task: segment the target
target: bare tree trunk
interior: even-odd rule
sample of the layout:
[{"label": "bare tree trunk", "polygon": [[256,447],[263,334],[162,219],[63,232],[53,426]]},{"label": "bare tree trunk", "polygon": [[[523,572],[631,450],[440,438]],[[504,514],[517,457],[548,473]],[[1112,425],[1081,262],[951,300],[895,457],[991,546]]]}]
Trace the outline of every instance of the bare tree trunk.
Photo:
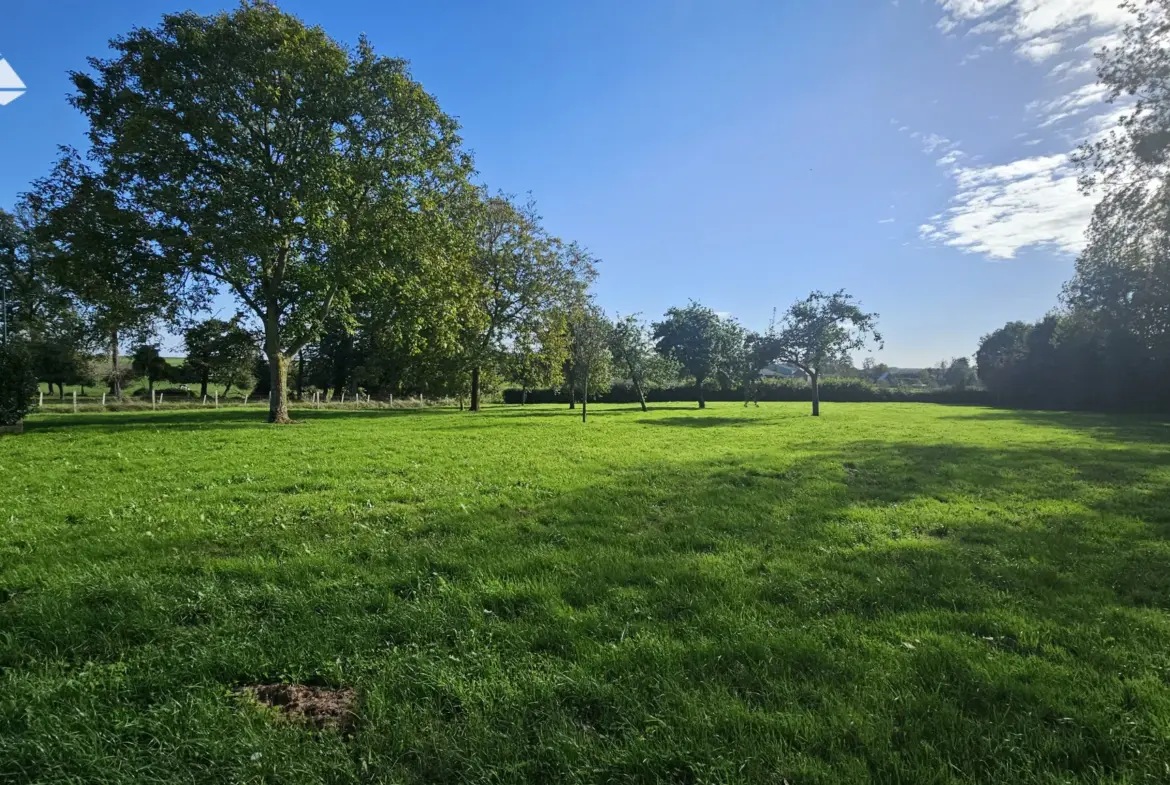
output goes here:
[{"label": "bare tree trunk", "polygon": [[521,400],[522,405],[526,405],[527,397],[528,392],[526,388],[522,388],[522,402]]},{"label": "bare tree trunk", "polygon": [[812,394],[812,416],[819,416],[819,395],[818,374],[810,374]]},{"label": "bare tree trunk", "polygon": [[121,389],[120,376],[118,366],[119,355],[118,351],[118,332],[115,328],[111,333],[111,350],[112,370],[111,389],[116,399],[121,397]]},{"label": "bare tree trunk", "polygon": [[200,397],[206,397],[208,393],[207,392],[209,380],[209,371],[205,368],[201,371],[200,386],[201,386],[200,393]]},{"label": "bare tree trunk", "polygon": [[634,377],[633,382],[643,412],[647,411],[646,401],[644,392],[639,382]]},{"label": "bare tree trunk", "polygon": [[570,401],[569,406],[570,410],[576,409],[576,391],[575,384],[570,383],[569,389],[570,395]]},{"label": "bare tree trunk", "polygon": [[303,401],[303,386],[305,366],[303,350],[298,352],[298,370],[296,384],[296,398],[299,402]]},{"label": "bare tree trunk", "polygon": [[471,376],[470,411],[475,412],[480,412],[480,370],[478,366],[472,369]]},{"label": "bare tree trunk", "polygon": [[581,411],[582,417],[582,423],[586,422],[587,416],[587,408],[588,392],[589,376],[587,368],[584,373],[583,384],[584,382],[584,387],[582,399],[582,407]]},{"label": "bare tree trunk", "polygon": [[266,322],[266,353],[269,361],[271,394],[268,422],[276,424],[286,424],[291,422],[288,409],[288,389],[287,385],[288,367],[288,360],[281,347],[279,337],[279,327],[275,308],[270,308]]},{"label": "bare tree trunk", "polygon": [[697,378],[696,382],[698,402],[699,409],[705,409],[705,405],[706,405],[703,388],[703,378]]}]

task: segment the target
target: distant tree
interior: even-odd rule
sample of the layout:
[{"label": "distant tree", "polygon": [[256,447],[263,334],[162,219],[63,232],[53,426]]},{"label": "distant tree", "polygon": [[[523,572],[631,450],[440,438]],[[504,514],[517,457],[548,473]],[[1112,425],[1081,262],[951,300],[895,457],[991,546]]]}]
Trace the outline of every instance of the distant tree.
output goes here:
[{"label": "distant tree", "polygon": [[948,387],[958,390],[963,390],[971,386],[975,379],[975,374],[968,357],[958,357],[951,360],[943,377],[943,383]]},{"label": "distant tree", "polygon": [[44,220],[36,227],[49,255],[52,278],[81,305],[94,332],[105,337],[110,352],[112,393],[120,397],[122,375],[119,370],[119,344],[127,337],[142,337],[156,320],[173,315],[177,303],[178,267],[150,240],[150,230],[141,214],[126,203],[125,197],[102,174],[91,171],[75,151],[66,151],[50,176],[37,182],[27,198]]},{"label": "distant tree", "polygon": [[610,333],[610,349],[616,373],[628,378],[638,396],[642,411],[647,411],[645,390],[651,384],[663,383],[678,376],[678,365],[655,351],[651,329],[634,314],[615,320]]},{"label": "distant tree", "polygon": [[467,333],[464,346],[471,373],[470,406],[472,411],[479,411],[479,382],[483,367],[497,359],[509,342],[539,320],[543,312],[565,308],[581,299],[586,288],[595,276],[595,259],[576,244],[567,244],[545,232],[533,202],[518,206],[509,196],[481,194],[481,206],[475,221],[476,246],[473,265],[480,289],[482,321]]},{"label": "distant tree", "polygon": [[753,401],[758,407],[758,394],[761,372],[774,360],[775,344],[775,337],[746,330],[739,330],[739,340],[735,346],[729,362],[729,377],[742,388],[744,395],[744,407]]},{"label": "distant tree", "polygon": [[1032,327],[1022,321],[1011,322],[982,338],[975,356],[978,378],[988,390],[1000,396],[1014,394],[1019,379],[1022,375],[1028,351],[1028,338]]},{"label": "distant tree", "polygon": [[889,368],[887,364],[883,363],[879,363],[872,357],[868,357],[863,361],[862,372],[863,376],[871,382],[876,383],[889,372]]},{"label": "distant tree", "polygon": [[775,341],[775,349],[777,358],[802,370],[808,375],[812,389],[812,416],[819,416],[819,378],[825,367],[840,361],[852,351],[864,348],[871,341],[882,347],[882,339],[876,328],[878,314],[862,312],[859,304],[842,289],[830,295],[816,290],[806,298],[793,304],[787,312]]},{"label": "distant tree", "polygon": [[603,311],[595,303],[590,302],[568,313],[569,341],[569,356],[572,364],[574,377],[579,381],[582,393],[582,422],[586,422],[588,399],[591,391],[608,389],[612,381],[610,345],[611,326]]},{"label": "distant tree", "polygon": [[[378,56],[364,38],[351,50],[266,1],[246,0],[235,11],[204,16],[189,12],[164,16],[158,27],[138,27],[111,42],[114,57],[90,60],[91,72],[71,74],[77,91],[71,100],[89,122],[90,155],[122,193],[133,195],[137,215],[149,220],[154,242],[167,258],[179,260],[192,285],[227,288],[262,325],[271,386],[270,422],[289,422],[287,380],[289,363],[335,313],[350,317],[352,298],[383,276],[407,269],[424,255],[452,252],[463,241],[452,214],[468,201],[471,161],[461,150],[456,124],[411,77],[405,61]],[[126,270],[146,270],[141,264],[124,264]]]},{"label": "distant tree", "polygon": [[250,388],[255,381],[255,370],[259,352],[257,337],[244,327],[242,315],[238,315],[229,321],[213,318],[193,325],[183,334],[186,354],[185,366],[200,385],[200,396],[206,396],[209,382],[225,386],[224,395],[234,386]]},{"label": "distant tree", "polygon": [[569,355],[570,341],[566,314],[559,310],[553,310],[544,313],[536,320],[517,332],[513,345],[507,354],[508,376],[521,385],[521,403],[526,403],[528,391],[542,387],[554,387],[562,383],[563,367]]},{"label": "distant tree", "polygon": [[141,344],[133,347],[131,369],[137,377],[146,377],[148,381],[148,391],[153,394],[155,384],[168,378],[169,367],[165,359],[161,356],[158,345],[148,344]]},{"label": "distant tree", "polygon": [[699,408],[705,408],[704,382],[727,370],[737,348],[738,335],[734,326],[727,323],[712,310],[693,300],[686,307],[670,307],[662,321],[653,324],[653,337],[656,343],[656,349],[662,356],[670,358],[679,364],[685,373],[695,379]]},{"label": "distant tree", "polygon": [[35,339],[28,341],[27,348],[38,378],[48,384],[50,395],[55,383],[60,395],[63,400],[65,384],[86,386],[94,384],[96,379],[92,366],[92,359],[86,349],[88,345],[88,336],[86,328],[72,311],[65,311],[54,323],[39,331]]}]

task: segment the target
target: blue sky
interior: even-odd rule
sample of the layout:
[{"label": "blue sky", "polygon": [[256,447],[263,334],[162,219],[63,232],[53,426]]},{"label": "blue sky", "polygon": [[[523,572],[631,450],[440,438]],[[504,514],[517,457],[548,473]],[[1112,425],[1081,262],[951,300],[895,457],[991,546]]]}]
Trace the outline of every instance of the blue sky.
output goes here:
[{"label": "blue sky", "polygon": [[[280,5],[349,44],[366,32],[379,51],[409,59],[416,78],[459,120],[483,182],[512,193],[532,192],[551,231],[587,245],[602,261],[596,294],[609,313],[641,312],[650,319],[691,297],[761,330],[773,312],[814,289],[845,288],[880,314],[886,349],[872,354],[894,365],[922,365],[974,352],[980,336],[1011,319],[1037,319],[1056,304],[1061,284],[1069,277],[1093,201],[1077,193],[1068,155],[1078,142],[1108,126],[1112,111],[1094,84],[1090,54],[1125,21],[1114,0],[846,0],[832,3],[664,0],[633,2],[406,2],[334,0]],[[83,122],[66,103],[68,69],[84,69],[86,56],[103,55],[108,38],[185,7],[208,13],[233,4],[220,2],[9,2],[0,18],[0,51],[27,85],[27,94],[0,109],[0,206],[9,207],[31,179],[48,172],[58,144],[82,145]]]}]

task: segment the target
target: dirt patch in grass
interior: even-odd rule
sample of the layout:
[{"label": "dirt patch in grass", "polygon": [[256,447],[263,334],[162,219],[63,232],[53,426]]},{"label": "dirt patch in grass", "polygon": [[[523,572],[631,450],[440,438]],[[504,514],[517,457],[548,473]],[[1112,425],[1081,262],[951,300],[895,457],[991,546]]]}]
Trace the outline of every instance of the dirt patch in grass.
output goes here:
[{"label": "dirt patch in grass", "polygon": [[348,688],[334,689],[296,684],[260,684],[243,687],[240,691],[262,704],[277,709],[283,715],[293,720],[303,722],[319,729],[332,728],[345,731],[353,725],[356,696],[353,690]]}]

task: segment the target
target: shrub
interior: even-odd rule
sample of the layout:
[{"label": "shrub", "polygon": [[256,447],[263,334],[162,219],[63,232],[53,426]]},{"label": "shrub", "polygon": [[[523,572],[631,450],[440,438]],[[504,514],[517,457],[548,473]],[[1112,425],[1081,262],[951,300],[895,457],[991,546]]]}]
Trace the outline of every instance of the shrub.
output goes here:
[{"label": "shrub", "polygon": [[[986,391],[977,389],[955,390],[942,389],[912,390],[876,386],[864,380],[851,378],[828,378],[820,382],[820,398],[822,402],[912,402],[981,405],[990,405],[993,401]],[[758,401],[811,401],[811,389],[806,381],[790,379],[769,379],[759,384]],[[695,401],[696,393],[693,386],[678,386],[646,390],[647,403],[683,402]],[[638,403],[637,394],[630,385],[615,383],[607,393],[597,396],[590,396],[590,400],[602,403]],[[527,403],[568,403],[567,391],[546,389],[528,391]],[[707,391],[704,397],[709,401],[743,401],[743,388],[729,387]],[[503,392],[504,403],[518,405],[521,401],[521,390],[510,389]]]},{"label": "shrub", "polygon": [[31,356],[23,347],[12,345],[4,347],[0,345],[0,426],[10,426],[21,422],[27,413],[33,409],[33,400],[38,390],[38,385]]}]

